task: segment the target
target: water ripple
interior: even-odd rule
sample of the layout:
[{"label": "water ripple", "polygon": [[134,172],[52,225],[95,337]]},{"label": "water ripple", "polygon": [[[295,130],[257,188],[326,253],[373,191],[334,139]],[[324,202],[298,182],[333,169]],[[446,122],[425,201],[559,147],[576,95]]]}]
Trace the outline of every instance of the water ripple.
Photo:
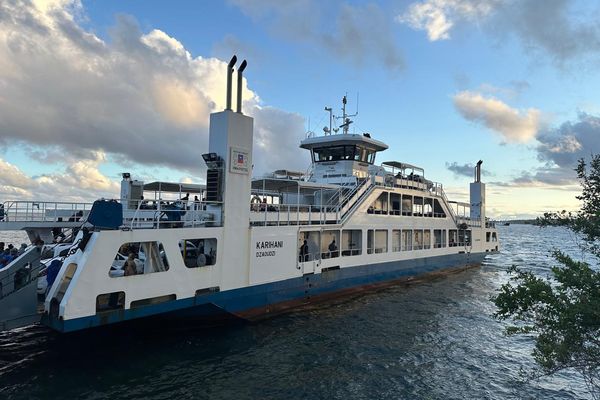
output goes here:
[{"label": "water ripple", "polygon": [[577,399],[589,397],[581,377],[571,372],[538,381],[523,382],[519,370],[533,368],[531,338],[504,336],[504,325],[490,317],[495,308],[488,299],[507,279],[506,268],[513,264],[545,275],[554,264],[550,251],[559,247],[576,258],[582,256],[571,234],[562,229],[514,225],[501,228],[502,253],[489,256],[480,268],[412,285],[402,285],[317,307],[312,307],[259,323],[211,329],[167,332],[161,327],[145,332],[90,333],[64,337],[39,327],[0,334],[0,396],[12,399],[41,399],[64,398],[99,399],[306,399]]}]

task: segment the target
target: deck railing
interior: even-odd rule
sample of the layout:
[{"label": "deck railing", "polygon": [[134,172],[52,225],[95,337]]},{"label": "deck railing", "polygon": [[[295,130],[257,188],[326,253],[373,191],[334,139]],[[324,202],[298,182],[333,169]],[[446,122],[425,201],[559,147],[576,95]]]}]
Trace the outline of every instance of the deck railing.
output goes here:
[{"label": "deck railing", "polygon": [[33,201],[7,201],[2,204],[2,210],[0,210],[0,222],[78,222],[86,218],[92,207],[92,203],[74,202],[55,202]]},{"label": "deck railing", "polygon": [[[130,229],[157,229],[206,226],[215,226],[220,224],[220,218],[215,218],[215,214],[221,211],[217,209],[206,211],[211,206],[218,206],[223,203],[218,202],[171,200],[173,201],[160,200],[152,201],[142,200],[132,203],[136,208],[126,208],[123,212],[123,227]],[[131,205],[131,201],[127,202]]]}]

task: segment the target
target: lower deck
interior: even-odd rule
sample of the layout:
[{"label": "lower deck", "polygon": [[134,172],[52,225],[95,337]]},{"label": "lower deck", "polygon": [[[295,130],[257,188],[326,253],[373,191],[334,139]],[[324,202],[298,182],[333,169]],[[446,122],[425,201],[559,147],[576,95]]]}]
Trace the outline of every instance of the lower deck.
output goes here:
[{"label": "lower deck", "polygon": [[56,330],[68,332],[157,315],[176,317],[192,317],[204,319],[221,318],[228,315],[251,320],[275,314],[303,304],[308,304],[328,298],[399,281],[405,281],[435,273],[450,272],[481,264],[487,253],[461,253],[457,254],[364,265],[345,268],[333,267],[316,274],[311,273],[285,280],[236,289],[221,291],[219,287],[213,287],[206,290],[199,290],[194,297],[177,299],[175,295],[163,297],[164,301],[152,304],[140,305],[134,308],[125,309],[126,294],[115,298],[114,309],[101,311],[94,315],[67,320],[52,317],[52,313],[44,315],[43,322]]}]

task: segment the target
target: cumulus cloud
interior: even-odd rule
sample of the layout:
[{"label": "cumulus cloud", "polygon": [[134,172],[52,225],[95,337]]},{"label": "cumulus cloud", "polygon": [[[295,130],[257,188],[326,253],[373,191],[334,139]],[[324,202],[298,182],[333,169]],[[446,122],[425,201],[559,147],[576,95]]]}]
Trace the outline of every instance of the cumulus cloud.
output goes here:
[{"label": "cumulus cloud", "polygon": [[485,97],[478,93],[469,91],[463,91],[456,94],[453,98],[454,105],[458,112],[466,119],[482,125],[500,134],[506,142],[527,142],[535,137],[540,127],[540,111],[536,109],[520,110],[512,108],[503,102],[493,97]]},{"label": "cumulus cloud", "polygon": [[411,4],[404,13],[396,17],[396,21],[407,25],[414,29],[426,31],[430,41],[449,39],[451,30],[457,22],[466,21],[470,22],[477,21],[490,14],[498,4],[499,0],[426,0]]},{"label": "cumulus cloud", "polygon": [[101,152],[94,152],[91,158],[77,160],[73,159],[68,160],[67,164],[63,171],[55,173],[36,176],[28,176],[16,166],[0,158],[0,196],[5,199],[10,198],[45,200],[51,201],[58,198],[62,201],[74,201],[78,202],[91,201],[98,197],[115,198],[119,196],[119,184],[113,181],[101,173],[98,168],[106,159],[106,155]]},{"label": "cumulus cloud", "polygon": [[[407,25],[414,29],[426,31],[430,41],[449,39],[452,31],[455,27],[470,24],[481,26],[494,37],[503,39],[507,35],[515,35],[527,50],[537,50],[542,51],[560,64],[574,59],[579,56],[596,55],[600,52],[600,28],[597,22],[598,6],[590,2],[578,2],[566,0],[548,0],[541,2],[537,0],[425,0],[411,3],[404,12],[396,17],[396,21]],[[575,9],[577,4],[588,8],[582,13]]]},{"label": "cumulus cloud", "polygon": [[539,146],[537,148],[539,161],[549,162],[560,167],[572,169],[574,168],[578,159],[589,157],[592,152],[596,154],[600,152],[600,117],[591,115],[584,113],[580,113],[575,121],[566,121],[557,127],[543,131],[538,137]]},{"label": "cumulus cloud", "polygon": [[344,3],[340,4],[336,3],[334,9],[337,14],[332,17],[328,15],[322,15],[323,7],[314,0],[292,0],[288,1],[258,0],[229,0],[248,16],[263,23],[266,21],[276,35],[291,40],[309,44],[314,47],[324,49],[327,53],[350,62],[358,66],[362,65],[368,60],[375,60],[393,71],[404,69],[404,60],[401,53],[394,40],[391,20],[378,5],[372,3],[361,6],[357,6]]},{"label": "cumulus cloud", "polygon": [[[475,177],[474,176],[475,165],[471,163],[460,164],[457,162],[446,162],[446,168],[457,176]],[[491,176],[492,174],[488,172],[485,168],[482,168],[481,174],[487,176]]]},{"label": "cumulus cloud", "polygon": [[[205,168],[201,155],[208,147],[208,113],[223,109],[225,105],[225,78],[226,62],[215,58],[193,57],[180,41],[157,29],[144,33],[132,17],[120,16],[110,31],[110,40],[104,40],[83,28],[81,21],[85,13],[82,4],[75,0],[42,2],[25,0],[0,1],[0,145],[26,143],[43,148],[59,149],[63,154],[79,154],[83,152],[99,152],[137,164],[166,166],[193,175],[200,175]],[[247,114],[261,116],[255,120],[256,129],[274,136],[269,127],[276,126],[264,112],[257,94],[249,89],[244,79],[244,109]],[[274,150],[281,142],[272,142],[258,148],[254,158],[257,171],[266,168],[266,160],[284,165],[290,161],[294,164],[296,159],[284,159]],[[287,129],[277,133],[282,140],[293,140],[304,126],[297,115],[280,111],[276,116]]]},{"label": "cumulus cloud", "polygon": [[576,173],[573,169],[554,166],[543,166],[530,171],[522,171],[511,180],[503,182],[491,182],[492,185],[504,187],[527,188],[543,188],[560,189],[568,191],[578,191],[580,188],[578,184]]}]

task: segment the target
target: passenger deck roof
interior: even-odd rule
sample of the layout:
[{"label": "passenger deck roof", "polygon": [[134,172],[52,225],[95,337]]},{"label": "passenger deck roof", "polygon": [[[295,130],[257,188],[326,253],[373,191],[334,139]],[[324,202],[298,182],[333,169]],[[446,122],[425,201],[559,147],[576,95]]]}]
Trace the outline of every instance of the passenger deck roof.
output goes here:
[{"label": "passenger deck roof", "polygon": [[143,186],[144,191],[157,191],[164,192],[187,193],[202,193],[206,189],[206,185],[196,184],[183,183],[171,182],[163,182],[158,181],[154,182],[148,183]]}]

